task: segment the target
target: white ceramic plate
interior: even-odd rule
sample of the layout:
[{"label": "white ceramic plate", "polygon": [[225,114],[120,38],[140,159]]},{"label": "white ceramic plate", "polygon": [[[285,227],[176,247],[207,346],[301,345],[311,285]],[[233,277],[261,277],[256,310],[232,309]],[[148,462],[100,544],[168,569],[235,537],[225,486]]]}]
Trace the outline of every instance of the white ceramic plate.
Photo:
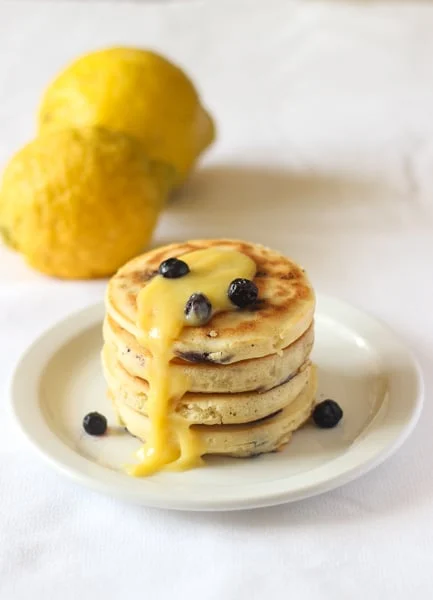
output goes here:
[{"label": "white ceramic plate", "polygon": [[[416,424],[422,404],[423,387],[420,372],[412,356],[391,331],[358,310],[333,298],[319,296],[316,317],[316,342],[313,357],[319,368],[319,399],[333,398],[343,407],[345,419],[333,430],[320,430],[310,423],[295,434],[284,451],[251,459],[211,458],[205,467],[182,473],[163,472],[145,479],[131,478],[122,472],[122,465],[130,462],[140,443],[116,425],[110,403],[106,397],[99,356],[102,343],[101,326],[104,309],[102,305],[92,306],[61,321],[37,340],[20,360],[13,377],[11,388],[11,403],[14,416],[27,438],[49,463],[76,481],[97,491],[149,506],[174,509],[201,510],[231,510],[271,505],[298,500],[333,489],[365,473],[389,457],[404,441]],[[89,436],[82,431],[82,417],[94,409],[108,416],[110,432],[101,438]]]}]

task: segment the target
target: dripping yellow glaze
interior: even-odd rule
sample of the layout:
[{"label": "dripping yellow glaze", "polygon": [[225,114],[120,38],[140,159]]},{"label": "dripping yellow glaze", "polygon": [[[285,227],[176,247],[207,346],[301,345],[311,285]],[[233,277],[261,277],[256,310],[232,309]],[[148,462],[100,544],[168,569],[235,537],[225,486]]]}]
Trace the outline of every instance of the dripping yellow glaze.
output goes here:
[{"label": "dripping yellow glaze", "polygon": [[188,382],[186,377],[171,367],[171,361],[174,357],[173,344],[187,324],[184,313],[185,306],[191,294],[199,292],[207,296],[212,306],[212,313],[236,309],[227,296],[228,285],[236,278],[254,278],[257,266],[248,256],[236,251],[210,248],[192,252],[178,257],[188,264],[191,273],[177,279],[166,279],[158,274],[139,294],[137,300],[138,313],[139,343],[149,351],[150,357],[146,366],[146,376],[149,386],[146,408],[150,423],[149,436],[145,444],[138,452],[139,464],[131,466],[128,470],[132,475],[139,476],[149,475],[164,468],[183,470],[200,465],[203,451],[195,433],[175,411],[176,404],[188,389]]}]

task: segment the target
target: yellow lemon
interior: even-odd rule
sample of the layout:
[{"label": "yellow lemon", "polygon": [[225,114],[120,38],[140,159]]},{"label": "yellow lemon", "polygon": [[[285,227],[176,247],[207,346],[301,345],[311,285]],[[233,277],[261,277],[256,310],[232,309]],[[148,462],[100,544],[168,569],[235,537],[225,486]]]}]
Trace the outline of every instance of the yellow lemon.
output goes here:
[{"label": "yellow lemon", "polygon": [[64,278],[92,278],[110,275],[125,262],[141,251],[150,239],[173,174],[173,169],[163,164],[149,161],[140,143],[127,135],[98,128],[66,129],[40,136],[21,149],[11,160],[5,170],[0,191],[0,228],[7,243],[23,254],[30,265],[45,273]]},{"label": "yellow lemon", "polygon": [[180,183],[190,171],[199,155],[211,144],[215,136],[215,127],[212,119],[202,106],[195,87],[182,70],[163,57],[151,51],[121,47],[116,47],[90,53],[79,58],[58,75],[45,92],[39,111],[39,128],[43,131],[66,127],[101,126],[133,135],[140,139],[148,156],[173,165],[177,171],[176,183]]}]

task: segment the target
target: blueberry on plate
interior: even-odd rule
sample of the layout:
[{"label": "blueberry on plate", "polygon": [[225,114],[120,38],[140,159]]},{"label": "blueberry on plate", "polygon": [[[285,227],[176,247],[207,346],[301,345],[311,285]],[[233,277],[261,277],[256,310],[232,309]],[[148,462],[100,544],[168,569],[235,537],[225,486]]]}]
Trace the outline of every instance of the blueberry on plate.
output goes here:
[{"label": "blueberry on plate", "polygon": [[341,408],[338,403],[330,399],[326,399],[315,406],[312,416],[314,422],[318,427],[323,428],[333,428],[339,423],[343,416],[343,412]]},{"label": "blueberry on plate", "polygon": [[204,325],[211,318],[212,312],[212,307],[210,302],[204,294],[198,293],[193,293],[187,301],[184,312],[186,319],[189,325],[196,326]]},{"label": "blueberry on plate", "polygon": [[106,432],[107,428],[107,421],[106,417],[101,414],[97,412],[91,412],[86,415],[83,420],[83,428],[89,435],[93,435],[98,436],[102,435]]},{"label": "blueberry on plate", "polygon": [[175,258],[169,258],[161,263],[159,267],[159,274],[166,278],[173,279],[182,277],[188,274],[190,270],[187,264],[183,261],[179,259]]},{"label": "blueberry on plate", "polygon": [[244,308],[253,304],[257,301],[258,293],[258,289],[254,282],[250,280],[241,278],[237,278],[230,283],[228,290],[228,296],[232,303],[240,308]]}]

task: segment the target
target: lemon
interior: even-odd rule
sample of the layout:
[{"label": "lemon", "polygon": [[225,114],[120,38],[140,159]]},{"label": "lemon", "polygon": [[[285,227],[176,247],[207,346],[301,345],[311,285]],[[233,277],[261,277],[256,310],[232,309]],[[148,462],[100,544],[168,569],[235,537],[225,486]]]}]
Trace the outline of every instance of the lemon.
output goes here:
[{"label": "lemon", "polygon": [[141,251],[150,239],[171,181],[172,169],[164,164],[149,161],[140,143],[127,135],[98,128],[66,129],[40,136],[21,149],[11,160],[5,170],[0,191],[0,228],[7,243],[23,254],[30,265],[45,273],[63,278],[92,278],[110,275],[125,262]]},{"label": "lemon", "polygon": [[151,51],[121,47],[116,47],[90,53],[79,58],[56,77],[45,92],[39,111],[39,129],[45,131],[66,127],[101,126],[133,135],[140,139],[149,157],[174,165],[177,173],[177,184],[181,183],[190,171],[199,155],[210,145],[215,136],[215,127],[212,119],[202,106],[195,87],[182,70],[163,57]]}]

